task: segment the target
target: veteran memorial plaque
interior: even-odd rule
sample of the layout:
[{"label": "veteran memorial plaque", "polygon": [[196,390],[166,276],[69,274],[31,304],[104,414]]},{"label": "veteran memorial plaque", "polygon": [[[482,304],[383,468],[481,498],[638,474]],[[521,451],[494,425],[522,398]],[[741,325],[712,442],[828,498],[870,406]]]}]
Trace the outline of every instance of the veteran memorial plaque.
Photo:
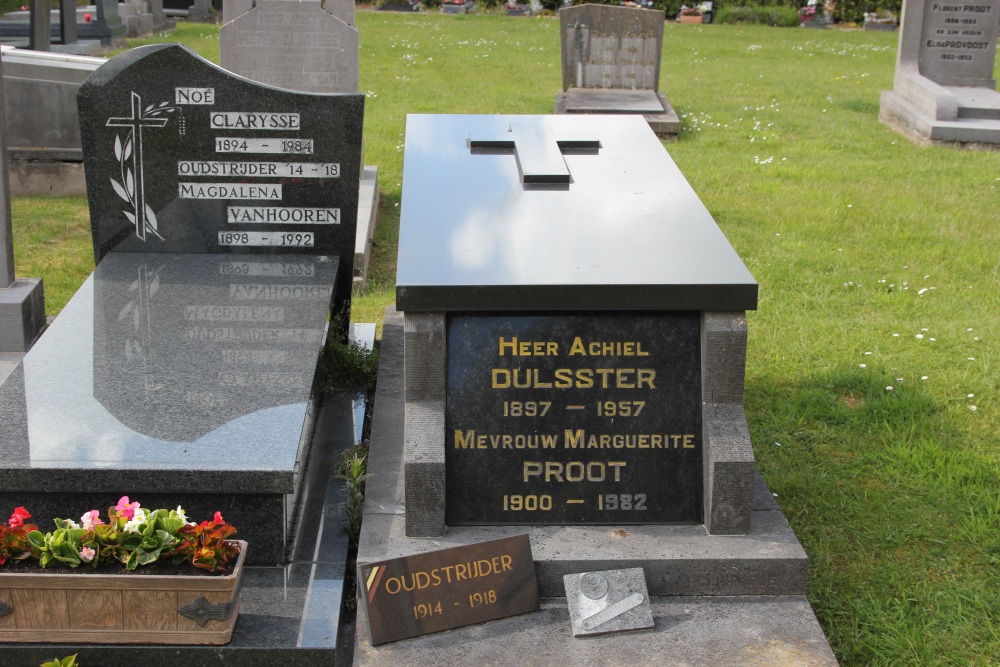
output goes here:
[{"label": "veteran memorial plaque", "polygon": [[702,458],[699,320],[697,313],[610,313],[598,315],[453,315],[448,324],[448,360],[446,438],[447,478],[447,524],[509,523],[523,524],[590,523],[700,523],[702,519]]},{"label": "veteran memorial plaque", "polygon": [[367,613],[371,644],[379,644],[534,611],[538,608],[538,592],[529,539],[526,534],[375,563],[359,568],[359,586]]}]

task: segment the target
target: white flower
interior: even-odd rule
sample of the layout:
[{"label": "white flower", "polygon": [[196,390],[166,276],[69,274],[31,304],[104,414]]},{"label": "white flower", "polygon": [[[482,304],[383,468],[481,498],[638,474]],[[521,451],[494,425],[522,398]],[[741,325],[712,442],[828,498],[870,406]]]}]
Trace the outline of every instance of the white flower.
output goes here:
[{"label": "white flower", "polygon": [[863,363],[862,363],[858,365],[860,366],[859,367],[863,369],[867,367],[867,365]]},{"label": "white flower", "polygon": [[886,391],[892,391],[894,389],[893,386],[889,385],[891,386],[886,386]]},{"label": "white flower", "polygon": [[132,519],[126,522],[123,529],[127,532],[138,532],[139,530],[145,522],[147,517],[145,510],[141,508],[137,508]]},{"label": "white flower", "polygon": [[182,506],[178,505],[175,511],[177,515],[183,522],[187,523],[187,519],[186,514],[183,509]]},{"label": "white flower", "polygon": [[80,525],[74,521],[70,519],[66,519],[65,522],[67,526],[68,527],[72,529],[80,529]]},{"label": "white flower", "polygon": [[975,411],[977,410],[977,406],[973,405],[969,406],[969,408],[971,411]]}]

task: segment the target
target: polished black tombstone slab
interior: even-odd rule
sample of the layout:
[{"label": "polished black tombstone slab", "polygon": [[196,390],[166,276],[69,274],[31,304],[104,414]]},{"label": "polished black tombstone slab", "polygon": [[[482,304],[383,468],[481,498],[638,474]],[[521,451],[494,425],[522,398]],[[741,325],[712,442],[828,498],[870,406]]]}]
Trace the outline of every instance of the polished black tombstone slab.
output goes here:
[{"label": "polished black tombstone slab", "polygon": [[[131,50],[105,63],[81,86],[78,98],[95,256],[99,263],[109,251],[265,254],[339,254],[342,248],[354,248],[361,149],[364,94],[316,95],[269,87],[232,74],[203,59],[181,45],[152,45]],[[351,262],[343,262],[340,269],[338,303],[350,298]]]},{"label": "polished black tombstone slab", "polygon": [[313,432],[314,388],[319,352],[325,342],[339,260],[325,256],[114,253],[107,255],[0,390],[0,505],[27,505],[39,526],[51,526],[52,517],[74,517],[93,507],[103,511],[127,493],[147,507],[184,505],[192,516],[209,515],[218,508],[251,544],[250,559],[256,563],[281,563]]},{"label": "polished black tombstone slab", "polygon": [[611,313],[593,314],[454,314],[447,323],[448,360],[445,435],[447,524],[645,524],[702,522],[702,436],[699,314],[693,312],[649,313]]},{"label": "polished black tombstone slab", "polygon": [[[756,308],[757,284],[690,185],[641,117],[605,116],[506,116],[410,115],[407,123],[397,277],[397,307],[406,311],[587,310],[746,310]],[[560,146],[569,183],[523,183],[519,169],[520,154],[510,147],[489,151],[468,146],[471,141],[511,141],[518,140],[548,147],[568,137],[597,139],[600,149]]]}]

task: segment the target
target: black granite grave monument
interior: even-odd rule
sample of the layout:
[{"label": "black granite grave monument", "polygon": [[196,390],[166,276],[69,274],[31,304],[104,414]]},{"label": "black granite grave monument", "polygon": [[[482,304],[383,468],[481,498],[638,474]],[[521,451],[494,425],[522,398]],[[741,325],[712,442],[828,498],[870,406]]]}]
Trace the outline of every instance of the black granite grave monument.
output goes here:
[{"label": "black granite grave monument", "polygon": [[[743,403],[747,326],[745,311],[757,308],[756,282],[647,123],[639,115],[564,115],[548,116],[409,116],[407,124],[395,309],[386,312],[372,432],[365,516],[357,559],[360,573],[390,559],[528,533],[542,602],[539,612],[384,645],[359,629],[354,665],[445,664],[740,664],[777,646],[793,646],[804,664],[837,664],[805,597],[808,559],[757,473]],[[647,632],[603,641],[573,636],[627,629]],[[609,588],[591,587],[582,598],[571,583],[582,572]],[[647,587],[615,584],[622,569],[631,569]],[[460,174],[468,187],[459,188],[439,174]],[[359,586],[359,609],[370,614],[365,589]]]}]

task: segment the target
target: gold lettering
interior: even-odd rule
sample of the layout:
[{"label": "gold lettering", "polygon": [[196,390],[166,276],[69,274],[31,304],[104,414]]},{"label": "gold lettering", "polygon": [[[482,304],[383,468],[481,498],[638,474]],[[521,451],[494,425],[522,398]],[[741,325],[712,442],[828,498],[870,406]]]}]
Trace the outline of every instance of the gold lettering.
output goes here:
[{"label": "gold lettering", "polygon": [[492,381],[491,388],[498,389],[509,388],[511,383],[510,372],[508,369],[500,369],[494,368],[492,371]]},{"label": "gold lettering", "polygon": [[649,369],[638,369],[638,388],[642,388],[644,384],[651,389],[655,389],[654,381],[655,377],[655,370]]},{"label": "gold lettering", "polygon": [[575,337],[572,344],[570,349],[569,356],[580,355],[586,356],[586,352],[583,344],[580,337]]},{"label": "gold lettering", "polygon": [[517,338],[513,337],[509,342],[503,337],[499,337],[499,355],[503,357],[505,353],[505,349],[509,349],[512,355],[515,353],[517,342]]},{"label": "gold lettering", "polygon": [[525,461],[523,464],[523,481],[528,483],[529,477],[540,476],[542,472],[542,464],[539,462]]}]

